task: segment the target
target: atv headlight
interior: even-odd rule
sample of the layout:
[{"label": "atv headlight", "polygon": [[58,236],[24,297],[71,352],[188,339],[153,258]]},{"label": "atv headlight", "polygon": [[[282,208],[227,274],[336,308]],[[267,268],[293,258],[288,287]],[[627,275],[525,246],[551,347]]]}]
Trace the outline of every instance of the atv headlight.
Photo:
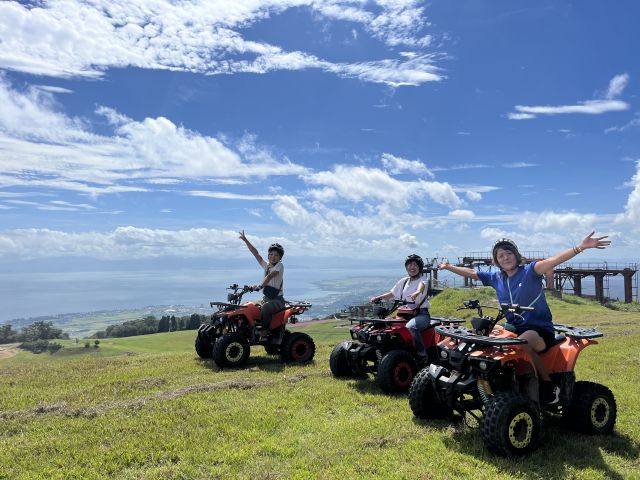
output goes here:
[{"label": "atv headlight", "polygon": [[384,333],[379,333],[375,334],[371,334],[369,338],[370,341],[376,343],[382,343],[387,340],[388,336],[388,334]]},{"label": "atv headlight", "polygon": [[352,339],[357,340],[358,338],[358,336],[356,332],[352,330],[350,331]]},{"label": "atv headlight", "polygon": [[441,349],[440,352],[440,357],[442,360],[446,360],[448,357],[448,351],[445,349]]},{"label": "atv headlight", "polygon": [[476,358],[478,357],[470,359],[472,366],[477,369],[484,373],[491,371],[496,364],[500,363],[495,360],[484,358]]}]

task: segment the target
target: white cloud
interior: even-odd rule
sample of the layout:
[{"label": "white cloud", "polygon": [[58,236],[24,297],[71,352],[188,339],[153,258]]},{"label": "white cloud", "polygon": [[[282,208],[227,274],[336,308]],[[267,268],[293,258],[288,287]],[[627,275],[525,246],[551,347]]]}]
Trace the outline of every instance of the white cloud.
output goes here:
[{"label": "white cloud", "polygon": [[609,87],[604,99],[598,99],[582,101],[572,105],[546,106],[533,106],[517,105],[513,108],[517,111],[509,113],[507,117],[512,120],[516,120],[533,119],[540,115],[579,114],[588,114],[595,115],[617,111],[623,111],[629,109],[629,104],[620,100],[614,99],[621,94],[629,79],[627,73],[613,77],[609,84]]},{"label": "white cloud", "polygon": [[188,194],[192,196],[201,197],[220,199],[241,200],[246,200],[255,201],[253,200],[271,201],[276,200],[279,196],[271,195],[261,195],[241,194],[237,194],[229,192],[209,191],[189,191]]},{"label": "white cloud", "polygon": [[586,232],[594,227],[598,218],[595,214],[582,214],[574,212],[561,212],[546,211],[539,213],[525,212],[520,216],[519,225],[523,230],[538,232],[546,232],[550,231],[563,232]]},{"label": "white cloud", "polygon": [[19,229],[0,233],[0,257],[39,258],[82,256],[103,259],[151,258],[177,255],[185,257],[219,256],[221,249],[231,255],[240,253],[237,237],[237,232],[199,228],[175,231],[132,227],[132,226],[118,228],[111,232],[65,232],[47,229]]},{"label": "white cloud", "polygon": [[472,201],[478,201],[482,199],[482,196],[479,192],[471,190],[467,190],[466,193],[467,198]]},{"label": "white cloud", "polygon": [[464,220],[469,220],[474,218],[475,216],[473,212],[469,210],[461,209],[457,209],[459,210],[453,210],[449,212],[448,216],[455,219]]},{"label": "white cloud", "polygon": [[625,124],[621,126],[615,126],[605,129],[605,133],[618,132],[623,132],[630,129],[640,127],[640,113],[636,113],[634,118]]},{"label": "white cloud", "polygon": [[626,73],[617,75],[611,79],[605,98],[610,99],[616,98],[621,95],[629,80],[629,75]]},{"label": "white cloud", "polygon": [[630,107],[626,102],[618,100],[591,100],[572,105],[550,106],[529,106],[517,105],[514,107],[520,114],[529,115],[518,118],[510,117],[512,119],[533,118],[538,115],[551,115],[576,113],[583,114],[600,114],[615,111],[622,111],[626,110]]},{"label": "white cloud", "polygon": [[324,171],[302,176],[307,183],[333,189],[341,197],[354,202],[370,200],[378,201],[404,208],[413,200],[426,197],[439,204],[456,208],[460,206],[462,202],[448,183],[438,182],[429,182],[421,180],[406,182],[401,181],[392,177],[386,172],[380,169],[340,165],[335,167],[333,171]]},{"label": "white cloud", "polygon": [[34,74],[64,77],[101,77],[106,69],[129,67],[176,70],[210,74],[227,74],[240,72],[261,73],[282,69],[295,70],[314,68],[366,81],[386,83],[393,86],[412,85],[441,79],[429,56],[419,55],[404,62],[387,60],[350,64],[331,63],[306,52],[294,51],[288,52],[275,45],[245,39],[241,32],[258,22],[265,22],[289,9],[307,8],[328,20],[358,23],[372,36],[391,46],[407,46],[421,50],[429,47],[430,37],[423,32],[428,25],[422,8],[417,6],[418,1],[380,1],[373,3],[329,0],[318,2],[311,0],[220,0],[215,2],[155,0],[151,2],[136,0],[44,0],[36,6],[10,1],[0,2],[0,15],[3,39],[0,43],[0,67]]},{"label": "white cloud", "polygon": [[149,185],[178,183],[187,180],[203,182],[219,179],[222,183],[250,177],[265,177],[273,175],[295,175],[305,173],[306,169],[292,163],[287,159],[277,159],[251,135],[245,136],[234,149],[220,139],[206,136],[177,125],[165,117],[151,118],[135,121],[107,107],[99,107],[96,113],[106,118],[114,131],[111,136],[94,134],[86,119],[71,118],[57,111],[54,95],[39,89],[16,90],[0,75],[0,183],[0,187],[17,186],[35,186],[71,190],[92,195],[148,190]]},{"label": "white cloud", "polygon": [[382,153],[381,160],[383,165],[390,173],[395,174],[406,172],[411,173],[417,176],[424,174],[432,178],[434,177],[434,175],[423,162],[416,160],[409,160],[386,153]]},{"label": "white cloud", "polygon": [[640,232],[640,160],[636,162],[636,172],[631,181],[634,190],[630,193],[626,203],[624,213],[617,216],[616,221],[618,223],[628,223],[635,232]]},{"label": "white cloud", "polygon": [[534,167],[538,165],[536,164],[525,162],[513,162],[515,163],[511,163],[503,164],[503,167],[508,168],[523,168]]}]

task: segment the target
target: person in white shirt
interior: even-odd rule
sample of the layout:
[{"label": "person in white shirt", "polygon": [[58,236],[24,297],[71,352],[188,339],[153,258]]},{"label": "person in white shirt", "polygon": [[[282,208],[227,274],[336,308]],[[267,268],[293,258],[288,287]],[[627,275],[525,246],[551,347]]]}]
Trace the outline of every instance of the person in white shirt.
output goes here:
[{"label": "person in white shirt", "polygon": [[273,314],[285,309],[285,303],[283,289],[284,267],[281,260],[284,254],[284,249],[279,243],[275,243],[270,246],[268,250],[268,262],[264,260],[257,250],[245,236],[244,230],[241,230],[239,238],[244,241],[249,250],[254,256],[264,271],[264,277],[261,282],[262,283],[252,286],[255,291],[262,289],[264,295],[261,309],[262,329],[259,341],[266,340],[270,332],[270,325]]},{"label": "person in white shirt", "polygon": [[416,316],[408,322],[406,325],[413,337],[417,354],[420,359],[426,359],[427,355],[421,334],[430,324],[429,303],[426,299],[426,285],[422,277],[422,272],[424,268],[424,262],[420,256],[413,254],[405,258],[405,267],[409,276],[400,279],[389,292],[371,298],[370,303],[376,303],[385,299],[391,299],[404,300],[412,302],[406,306],[416,308]]}]

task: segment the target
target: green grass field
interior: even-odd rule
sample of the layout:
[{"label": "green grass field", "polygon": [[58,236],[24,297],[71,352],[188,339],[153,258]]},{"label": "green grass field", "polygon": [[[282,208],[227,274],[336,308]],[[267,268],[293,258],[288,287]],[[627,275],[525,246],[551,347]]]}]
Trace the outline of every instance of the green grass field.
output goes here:
[{"label": "green grass field", "polygon": [[[68,341],[59,353],[35,355],[23,352],[0,361],[0,478],[16,479],[95,478],[143,479],[242,478],[278,479],[385,478],[430,479],[475,478],[543,479],[550,478],[597,479],[640,478],[640,313],[608,310],[592,302],[570,297],[565,301],[550,299],[555,322],[598,327],[606,334],[598,345],[585,349],[578,363],[577,378],[604,383],[614,392],[618,405],[618,421],[613,435],[593,437],[566,431],[558,421],[548,424],[541,448],[526,458],[503,459],[484,452],[477,427],[460,422],[415,420],[405,396],[386,396],[369,380],[333,380],[328,369],[328,356],[334,344],[349,338],[345,321],[291,326],[311,334],[319,347],[313,364],[288,366],[256,347],[245,369],[219,371],[213,362],[200,360],[193,351],[194,331],[187,331],[128,338],[101,340],[99,349]],[[451,315],[462,300],[469,298],[469,291],[449,290],[433,299],[432,315]],[[491,290],[478,289],[475,296],[488,301],[494,298]]]}]

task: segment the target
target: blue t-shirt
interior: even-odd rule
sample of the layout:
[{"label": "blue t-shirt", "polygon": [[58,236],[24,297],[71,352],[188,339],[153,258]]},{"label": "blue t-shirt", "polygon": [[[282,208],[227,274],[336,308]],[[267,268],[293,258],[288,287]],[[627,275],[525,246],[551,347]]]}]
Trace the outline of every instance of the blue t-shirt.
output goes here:
[{"label": "blue t-shirt", "polygon": [[498,301],[502,303],[513,303],[521,305],[534,307],[534,311],[526,311],[521,314],[524,320],[511,314],[507,314],[508,321],[520,332],[531,327],[541,328],[553,332],[552,315],[544,294],[542,282],[543,277],[534,271],[535,261],[527,265],[519,267],[517,272],[512,277],[508,277],[500,271],[496,272],[476,272],[483,285],[492,287],[496,290]]}]

